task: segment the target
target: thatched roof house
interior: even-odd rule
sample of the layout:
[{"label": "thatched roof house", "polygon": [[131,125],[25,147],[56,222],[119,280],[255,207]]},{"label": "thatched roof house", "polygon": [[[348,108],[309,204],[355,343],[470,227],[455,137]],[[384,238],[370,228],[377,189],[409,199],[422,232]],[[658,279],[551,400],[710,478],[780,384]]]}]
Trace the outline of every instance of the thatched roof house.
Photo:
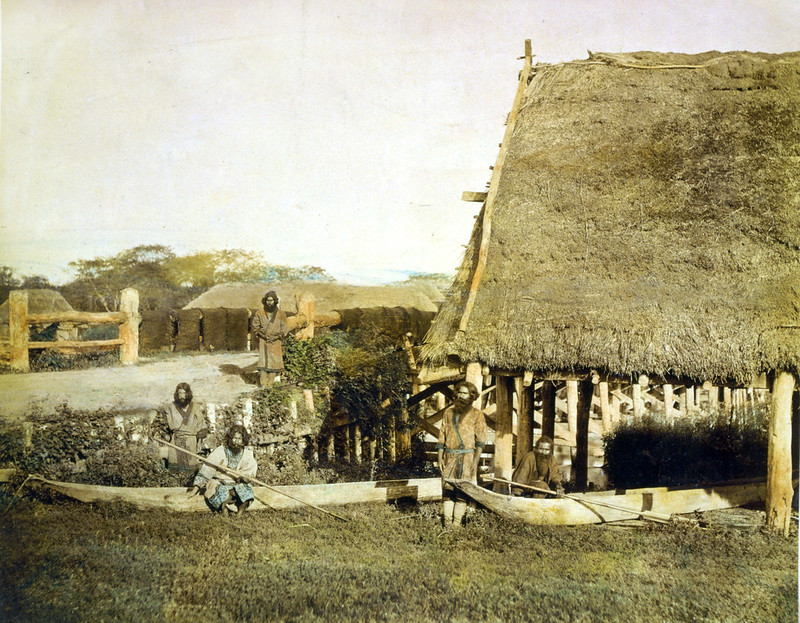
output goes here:
[{"label": "thatched roof house", "polygon": [[401,307],[428,312],[436,311],[439,292],[429,285],[424,288],[404,286],[361,286],[342,284],[335,282],[288,282],[275,284],[231,283],[217,285],[189,303],[184,309],[225,307],[258,309],[262,306],[261,300],[267,290],[275,290],[285,311],[295,311],[295,295],[302,292],[310,294],[315,298],[316,313],[328,313],[334,311],[361,308],[388,307]]},{"label": "thatched roof house", "polygon": [[[565,379],[574,388],[576,451],[573,472],[579,487],[586,483],[589,414],[595,379],[600,393],[609,379],[649,377],[663,384],[665,412],[672,408],[672,382],[689,386],[696,381],[747,387],[760,372],[773,376],[767,502],[768,523],[788,534],[791,496],[791,395],[800,371],[800,52],[777,55],[740,52],[691,55],[650,53],[594,54],[587,60],[531,67],[530,43],[526,41],[526,61],[488,193],[470,193],[485,200],[456,279],[427,336],[422,358],[431,363],[467,364],[466,375],[479,384],[487,367],[496,380],[495,474],[509,479],[512,465],[512,393],[519,393],[517,450],[529,448],[533,435],[533,378]],[[554,397],[542,395],[542,405],[551,404]],[[641,386],[634,380],[634,402]]]},{"label": "thatched roof house", "polygon": [[[22,291],[28,294],[28,312],[31,314],[40,314],[54,312],[74,311],[72,307],[68,302],[58,291],[51,289],[28,289]],[[9,301],[7,300],[0,305],[0,337],[8,338],[9,328]]]},{"label": "thatched roof house", "polygon": [[459,331],[476,265],[487,214],[479,217],[456,280],[428,335],[425,355],[437,363],[453,357],[502,369],[539,372],[596,370],[619,375],[645,374],[747,384],[756,373],[778,369],[800,372],[800,53],[775,55],[740,52],[691,55],[645,53],[594,55],[585,61],[535,66],[520,104],[492,208],[486,261],[465,330]]}]

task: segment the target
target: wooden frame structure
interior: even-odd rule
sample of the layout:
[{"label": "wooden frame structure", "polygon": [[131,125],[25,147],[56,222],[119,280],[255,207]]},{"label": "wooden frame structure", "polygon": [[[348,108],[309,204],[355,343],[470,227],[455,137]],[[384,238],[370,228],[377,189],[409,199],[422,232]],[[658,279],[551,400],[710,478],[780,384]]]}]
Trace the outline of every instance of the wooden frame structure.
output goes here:
[{"label": "wooden frame structure", "polygon": [[[125,364],[131,364],[138,361],[139,335],[139,292],[131,287],[121,291],[120,310],[116,312],[91,312],[69,311],[28,314],[28,292],[16,290],[9,293],[9,339],[7,344],[0,345],[1,349],[11,368],[21,372],[29,371],[29,350],[56,349],[62,352],[70,352],[114,348],[119,348],[120,361]],[[104,340],[62,340],[37,342],[29,340],[29,328],[33,325],[59,324],[63,322],[77,324],[119,324],[119,338]]]}]

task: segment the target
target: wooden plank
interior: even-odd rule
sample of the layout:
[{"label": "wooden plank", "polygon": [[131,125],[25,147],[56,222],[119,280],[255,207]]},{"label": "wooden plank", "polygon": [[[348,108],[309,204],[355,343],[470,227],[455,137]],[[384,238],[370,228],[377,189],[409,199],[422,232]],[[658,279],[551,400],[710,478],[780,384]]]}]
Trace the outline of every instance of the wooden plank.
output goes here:
[{"label": "wooden plank", "polygon": [[29,324],[51,324],[60,322],[64,322],[92,324],[120,324],[126,321],[127,317],[124,311],[112,312],[94,312],[72,311],[62,311],[60,312],[49,312],[29,315]]},{"label": "wooden plank", "polygon": [[20,290],[14,290],[9,293],[8,305],[9,311],[10,368],[22,372],[28,372],[29,366],[28,345],[29,341],[28,308],[28,293]]},{"label": "wooden plank", "polygon": [[125,341],[119,337],[118,339],[104,340],[80,341],[61,341],[39,342],[29,342],[28,349],[66,348],[79,349],[84,349],[99,348],[113,346],[119,346],[123,345]]},{"label": "wooden plank", "polygon": [[512,395],[513,389],[513,379],[509,377],[498,377],[496,387],[496,400],[497,410],[495,416],[495,450],[494,477],[507,479],[511,477],[513,469]]},{"label": "wooden plank", "polygon": [[459,325],[459,331],[465,331],[470,317],[486,262],[491,231],[491,219],[494,201],[498,191],[499,183],[518,112],[527,86],[531,68],[531,40],[525,40],[525,59],[523,69],[520,75],[518,87],[509,117],[498,157],[494,167],[486,200],[483,209],[483,215],[480,240],[477,260],[470,287],[467,301]]},{"label": "wooden plank", "polygon": [[486,201],[488,194],[487,192],[483,192],[463,191],[462,194],[461,200],[467,202],[477,202],[482,203]]},{"label": "wooden plank", "polygon": [[449,389],[450,381],[444,381],[429,385],[428,387],[420,392],[415,394],[408,398],[407,403],[407,407],[413,407],[421,403],[421,402],[439,392],[443,393],[448,397],[452,395],[452,391]]},{"label": "wooden plank", "polygon": [[141,318],[139,311],[139,294],[137,290],[132,288],[127,288],[121,291],[120,302],[120,309],[126,316],[126,321],[120,325],[119,336],[123,342],[120,348],[120,361],[124,364],[132,364],[138,361],[139,341],[139,325]]}]

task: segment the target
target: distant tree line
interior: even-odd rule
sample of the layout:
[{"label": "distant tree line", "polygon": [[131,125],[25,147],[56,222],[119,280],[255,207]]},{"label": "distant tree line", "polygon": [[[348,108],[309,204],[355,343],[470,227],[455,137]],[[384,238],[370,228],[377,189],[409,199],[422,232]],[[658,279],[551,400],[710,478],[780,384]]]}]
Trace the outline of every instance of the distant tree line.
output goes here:
[{"label": "distant tree line", "polygon": [[137,288],[142,309],[181,308],[214,285],[229,282],[245,282],[254,283],[305,280],[334,281],[333,277],[320,267],[306,265],[297,267],[269,263],[260,253],[238,249],[232,249],[194,252],[178,256],[170,247],[162,245],[140,245],[114,255],[70,262],[69,266],[76,278],[63,285],[54,285],[45,277],[37,275],[17,277],[12,267],[0,265],[0,302],[6,301],[9,290],[18,289],[49,288],[58,290],[74,308],[87,311],[112,311],[118,308],[120,290],[129,287]]}]

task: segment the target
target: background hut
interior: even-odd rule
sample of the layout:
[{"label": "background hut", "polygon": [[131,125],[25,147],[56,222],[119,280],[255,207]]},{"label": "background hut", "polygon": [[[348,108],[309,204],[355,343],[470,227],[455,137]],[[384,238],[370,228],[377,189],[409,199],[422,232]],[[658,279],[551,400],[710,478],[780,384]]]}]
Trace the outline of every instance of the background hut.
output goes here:
[{"label": "background hut", "polygon": [[456,279],[431,328],[423,353],[428,362],[472,364],[498,375],[497,452],[496,467],[507,476],[510,469],[510,413],[500,413],[512,377],[570,379],[579,383],[578,457],[584,444],[592,373],[601,381],[645,375],[657,383],[703,383],[747,388],[760,373],[769,373],[773,387],[767,520],[788,531],[791,484],[791,397],[800,359],[800,53],[773,55],[742,52],[689,55],[642,52],[629,54],[594,54],[582,61],[531,67],[529,54],[488,193],[474,195],[485,200]]}]

